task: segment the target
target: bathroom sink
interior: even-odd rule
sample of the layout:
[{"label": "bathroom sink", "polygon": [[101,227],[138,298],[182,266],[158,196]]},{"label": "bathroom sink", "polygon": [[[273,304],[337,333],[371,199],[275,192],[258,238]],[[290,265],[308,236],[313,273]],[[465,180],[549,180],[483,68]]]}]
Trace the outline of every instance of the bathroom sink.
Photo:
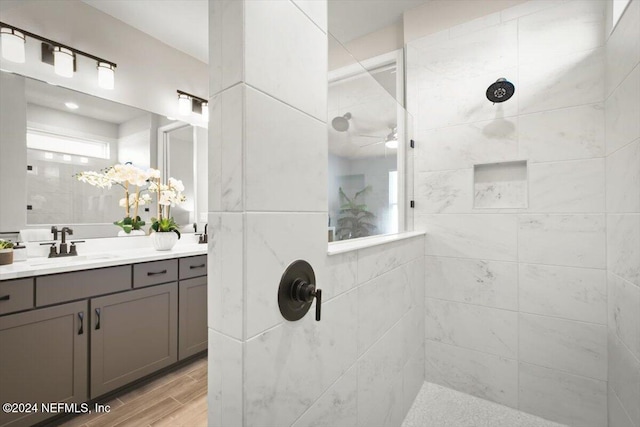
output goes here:
[{"label": "bathroom sink", "polygon": [[68,257],[50,258],[34,258],[26,261],[31,266],[52,265],[65,264],[69,264],[86,261],[95,261],[113,259],[118,258],[118,256],[114,254],[107,253],[103,254],[95,254],[72,256]]}]

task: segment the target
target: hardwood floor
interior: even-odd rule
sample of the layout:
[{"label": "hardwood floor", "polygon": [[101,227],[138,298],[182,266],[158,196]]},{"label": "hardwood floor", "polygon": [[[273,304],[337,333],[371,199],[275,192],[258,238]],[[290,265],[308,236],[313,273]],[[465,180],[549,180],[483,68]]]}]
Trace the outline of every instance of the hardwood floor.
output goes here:
[{"label": "hardwood floor", "polygon": [[207,426],[207,357],[203,356],[180,368],[141,386],[123,393],[101,403],[110,405],[111,409],[110,413],[95,413],[82,415],[55,425],[64,427],[109,427],[122,426],[141,427],[145,426],[186,427]]}]

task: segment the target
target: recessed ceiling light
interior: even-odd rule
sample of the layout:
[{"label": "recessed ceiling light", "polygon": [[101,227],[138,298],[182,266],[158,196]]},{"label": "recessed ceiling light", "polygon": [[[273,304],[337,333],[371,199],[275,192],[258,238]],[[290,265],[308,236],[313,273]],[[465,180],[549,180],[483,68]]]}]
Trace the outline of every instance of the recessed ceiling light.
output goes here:
[{"label": "recessed ceiling light", "polygon": [[66,102],[65,105],[68,108],[74,110],[79,108],[80,107],[76,104],[72,102]]}]

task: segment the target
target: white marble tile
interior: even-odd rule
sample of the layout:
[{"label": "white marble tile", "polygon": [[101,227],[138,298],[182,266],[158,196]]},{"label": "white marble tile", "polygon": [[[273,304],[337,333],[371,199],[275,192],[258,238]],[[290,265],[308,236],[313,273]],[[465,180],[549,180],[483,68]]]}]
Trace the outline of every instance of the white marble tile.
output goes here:
[{"label": "white marble tile", "polygon": [[518,153],[517,141],[518,131],[517,120],[513,118],[498,118],[494,120],[452,126],[418,132],[416,140],[416,171],[428,171],[471,168],[474,164],[491,163],[513,160],[517,159]]},{"label": "white marble tile", "polygon": [[403,352],[396,350],[402,347],[402,340],[401,325],[397,324],[357,361],[358,376],[358,425],[363,427],[372,425],[381,426],[395,426],[401,423],[403,414],[402,387],[404,362],[406,358]]},{"label": "white marble tile", "polygon": [[243,80],[244,56],[237,52],[243,52],[244,40],[243,36],[244,28],[243,18],[244,12],[243,2],[231,0],[216,1],[209,1],[209,65],[209,94],[213,95]]},{"label": "white marble tile", "polygon": [[245,39],[244,53],[245,61],[245,77],[248,84],[307,113],[322,121],[326,121],[327,75],[327,35],[319,28],[299,9],[293,3],[286,1],[272,2],[252,1],[245,3],[244,19]]},{"label": "white marble tile", "polygon": [[325,32],[327,32],[327,3],[321,1],[309,0],[291,0],[296,5],[319,27]]},{"label": "white marble tile", "polygon": [[608,393],[608,427],[636,427],[629,417],[626,411],[619,400],[614,391],[609,386]]},{"label": "white marble tile", "polygon": [[242,358],[244,344],[210,329],[208,329],[208,343],[210,351],[208,361],[208,407],[217,409],[209,412],[208,425],[215,427],[224,427],[234,425],[242,425],[243,419],[243,356]]},{"label": "white marble tile", "polygon": [[528,264],[520,264],[518,285],[519,309],[522,312],[551,316],[606,325],[607,321],[607,286],[605,270]]},{"label": "white marble tile", "polygon": [[581,0],[583,1],[572,1],[525,16],[518,20],[518,36],[519,62],[521,66],[530,63],[547,61],[550,56],[567,55],[600,47],[604,44],[604,25],[605,1]]},{"label": "white marble tile", "polygon": [[424,352],[425,330],[425,313],[424,302],[419,306],[415,306],[408,311],[403,317],[401,321],[401,325],[404,342],[402,349],[398,349],[404,353],[405,363],[416,351],[420,350]]},{"label": "white marble tile", "polygon": [[409,411],[414,401],[425,381],[425,377],[424,373],[425,367],[425,356],[424,345],[412,354],[403,369],[403,419]]},{"label": "white marble tile", "polygon": [[358,283],[357,278],[357,251],[353,251],[340,254],[333,255],[325,257],[326,269],[326,277],[317,276],[317,279],[323,291],[323,299],[328,300],[355,287]]},{"label": "white marble tile", "polygon": [[614,274],[608,273],[608,314],[609,318],[608,323],[611,333],[616,334],[631,352],[640,360],[640,288],[620,278]]},{"label": "white marble tile", "polygon": [[[246,209],[253,211],[326,211],[328,205],[326,188],[327,178],[327,165],[326,125],[252,88],[246,88],[245,148],[244,159],[245,177]],[[314,159],[310,162],[299,160],[304,158]]]},{"label": "white marble tile", "polygon": [[612,213],[631,212],[640,213],[640,138],[634,142],[626,146],[607,157],[606,164],[607,186],[607,212]]},{"label": "white marble tile", "polygon": [[528,204],[528,196],[527,165],[526,161],[511,162],[476,165],[474,168],[474,209],[519,209],[526,208]]},{"label": "white marble tile", "polygon": [[589,158],[604,156],[605,133],[604,128],[604,107],[602,103],[558,109],[519,116],[518,130],[519,146],[519,158],[528,159],[530,163],[540,162]]},{"label": "white marble tile", "polygon": [[517,310],[518,306],[518,267],[516,263],[508,262],[436,257],[426,256],[425,261],[425,281],[426,293],[428,297],[468,303],[504,309]]},{"label": "white marble tile", "polygon": [[441,213],[468,213],[472,211],[473,204],[472,189],[473,182],[472,173],[473,169],[460,169],[453,170],[430,172],[421,172],[417,174],[416,190],[415,199],[417,202],[415,210],[418,214]]},{"label": "white marble tile", "polygon": [[607,265],[610,272],[614,273],[624,279],[640,286],[640,214],[607,214]]},{"label": "white marble tile", "polygon": [[298,213],[247,213],[245,220],[245,262],[252,267],[246,270],[246,295],[245,299],[246,329],[246,337],[250,338],[262,331],[285,321],[279,310],[277,302],[277,292],[281,277],[287,267],[295,260],[302,259],[311,264],[318,277],[326,277],[326,272],[323,272],[327,248],[326,237],[326,214]]},{"label": "white marble tile", "polygon": [[209,166],[209,211],[242,211],[244,198],[243,189],[243,148],[244,144],[243,137],[243,116],[245,87],[242,83],[223,91],[211,100],[211,114],[212,124],[209,131],[210,148],[208,152],[210,166],[215,163],[215,167]]},{"label": "white marble tile", "polygon": [[475,77],[456,79],[427,77],[427,82],[416,89],[417,109],[411,112],[416,120],[415,124],[417,130],[433,129],[485,121],[485,131],[489,133],[496,133],[503,135],[511,130],[513,118],[518,113],[517,108],[519,93],[517,89],[511,99],[506,102],[494,104],[488,101],[484,95],[488,86],[499,78],[504,77],[518,87],[518,73],[517,68],[508,68],[501,71]]},{"label": "white marble tile", "polygon": [[427,381],[431,382],[511,407],[517,407],[518,370],[516,360],[509,359],[428,340],[425,345],[425,377]]},{"label": "white marble tile", "polygon": [[455,214],[417,215],[415,222],[416,230],[426,231],[425,243],[426,243],[425,255],[434,255],[495,260],[515,261],[517,252],[517,221],[515,215]]},{"label": "white marble tile", "polygon": [[604,101],[604,48],[599,48],[594,50],[545,58],[545,61],[535,62],[519,68],[519,85],[515,85],[519,90],[519,112],[523,114],[600,102]]},{"label": "white marble tile", "polygon": [[583,377],[525,363],[519,363],[519,409],[555,421],[574,426],[587,427],[601,427],[606,426],[607,420],[607,382]]},{"label": "white marble tile", "polygon": [[605,158],[595,159],[533,164],[529,165],[529,212],[556,212],[560,213],[575,212],[581,213],[586,212],[605,212]]},{"label": "white marble tile", "polygon": [[401,266],[358,287],[355,291],[358,296],[358,329],[357,334],[358,354],[361,355],[393,326],[410,309],[411,299],[408,269]]},{"label": "white marble tile", "polygon": [[621,18],[607,42],[606,63],[606,80],[607,94],[610,94],[640,61],[640,5],[638,1],[631,1],[627,9]]},{"label": "white marble tile", "polygon": [[534,1],[528,1],[506,9],[501,12],[501,20],[506,21],[519,18],[528,15],[539,12],[548,8],[560,5],[569,0],[538,0]]},{"label": "white marble tile", "polygon": [[334,426],[342,425],[347,426],[357,426],[357,370],[354,365],[328,389],[324,393],[291,427],[311,427]]},{"label": "white marble tile", "polygon": [[615,334],[610,334],[609,339],[609,385],[614,391],[631,420],[637,425],[640,425],[640,397],[640,363],[629,350],[619,339]]},{"label": "white marble tile", "polygon": [[243,308],[244,304],[244,267],[242,262],[244,250],[243,237],[243,225],[244,215],[240,213],[209,213],[208,228],[210,238],[209,242],[208,287],[207,297],[208,301],[208,327],[229,336],[240,340],[244,338]]},{"label": "white marble tile", "polygon": [[[497,12],[477,18],[459,25],[449,28],[449,38],[454,39],[459,37],[468,36],[473,33],[477,33],[484,32],[489,40],[496,40],[491,37],[497,31],[512,31],[507,23],[501,28],[494,28],[487,30],[491,27],[496,26],[501,24],[500,12]],[[481,36],[483,34],[476,34]]]},{"label": "white marble tile", "polygon": [[605,105],[606,127],[606,153],[610,154],[640,137],[640,67],[636,67],[615,90],[607,100]]},{"label": "white marble tile", "polygon": [[607,326],[521,313],[519,317],[519,360],[533,364],[605,381],[607,377]]},{"label": "white marble tile", "polygon": [[424,244],[422,236],[418,237],[366,248],[358,251],[358,275],[358,283],[363,283],[389,271],[424,255]]},{"label": "white marble tile", "polygon": [[244,409],[244,426],[280,426],[291,425],[326,390],[356,362],[356,344],[354,338],[357,326],[356,320],[357,300],[355,292],[350,292],[325,303],[322,308],[322,321],[316,322],[312,314],[296,322],[287,322],[269,330],[251,339],[246,343],[244,381],[245,404]]},{"label": "white marble tile", "polygon": [[454,302],[427,298],[425,304],[426,315],[425,324],[426,339],[489,353],[503,357],[516,358],[518,345],[517,316],[516,312]]},{"label": "white marble tile", "polygon": [[554,265],[599,268],[604,268],[606,264],[605,245],[605,220],[604,215],[575,214],[571,215],[523,215],[518,216],[519,227],[518,242],[518,257],[520,262]]}]

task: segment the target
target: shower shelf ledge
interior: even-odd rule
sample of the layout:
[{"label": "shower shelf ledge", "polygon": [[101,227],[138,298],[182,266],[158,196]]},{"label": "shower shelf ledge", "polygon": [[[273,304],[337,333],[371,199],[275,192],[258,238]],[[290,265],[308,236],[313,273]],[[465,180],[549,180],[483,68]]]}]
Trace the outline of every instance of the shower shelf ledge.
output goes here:
[{"label": "shower shelf ledge", "polygon": [[328,245],[328,255],[333,255],[353,251],[384,244],[425,235],[426,233],[422,231],[409,231],[400,233],[381,235],[355,239],[351,240],[331,242]]}]

